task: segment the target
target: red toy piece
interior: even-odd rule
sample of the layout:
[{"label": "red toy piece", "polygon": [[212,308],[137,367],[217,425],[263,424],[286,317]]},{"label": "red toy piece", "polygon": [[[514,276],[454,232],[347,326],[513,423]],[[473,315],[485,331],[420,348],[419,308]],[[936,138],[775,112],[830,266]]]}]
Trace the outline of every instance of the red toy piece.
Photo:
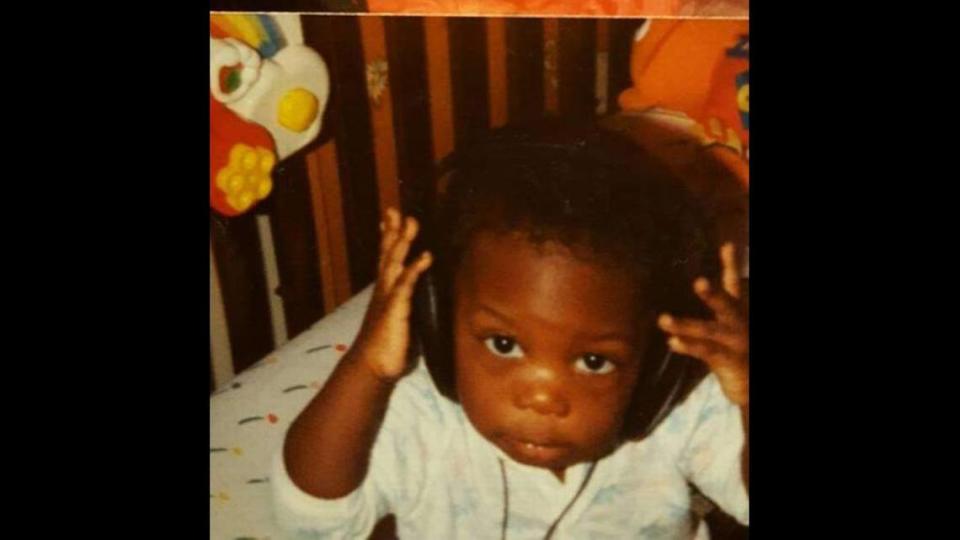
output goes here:
[{"label": "red toy piece", "polygon": [[271,173],[277,161],[275,144],[268,131],[260,125],[245,121],[210,95],[210,124],[211,128],[210,149],[210,202],[213,209],[226,216],[234,216],[244,213],[270,193],[272,189]]}]

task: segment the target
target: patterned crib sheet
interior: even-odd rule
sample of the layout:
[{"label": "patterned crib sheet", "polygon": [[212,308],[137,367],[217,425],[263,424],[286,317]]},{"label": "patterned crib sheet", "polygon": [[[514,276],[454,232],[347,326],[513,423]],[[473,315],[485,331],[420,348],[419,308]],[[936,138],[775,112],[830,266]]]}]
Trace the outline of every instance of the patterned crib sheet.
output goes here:
[{"label": "patterned crib sheet", "polygon": [[318,391],[358,332],[373,288],[369,287],[285,345],[239,374],[212,395],[210,403],[210,539],[215,540],[275,540],[287,538],[274,523],[270,487],[270,458],[280,447],[287,427]]}]

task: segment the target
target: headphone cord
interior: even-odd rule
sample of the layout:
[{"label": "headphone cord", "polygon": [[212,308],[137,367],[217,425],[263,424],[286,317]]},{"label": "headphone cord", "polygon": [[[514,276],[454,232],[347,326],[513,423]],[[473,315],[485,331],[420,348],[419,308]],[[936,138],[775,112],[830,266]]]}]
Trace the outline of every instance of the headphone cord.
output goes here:
[{"label": "headphone cord", "polygon": [[[596,466],[597,462],[592,462],[582,483],[575,495],[553,522],[544,537],[544,540],[550,540],[557,528],[560,522],[577,500],[583,492],[592,476]],[[501,523],[501,540],[506,540],[506,536],[508,524],[509,506],[509,493],[507,477],[504,462],[502,458],[498,458],[501,473],[503,492],[503,511]]]},{"label": "headphone cord", "polygon": [[501,523],[501,540],[506,540],[506,535],[508,519],[509,499],[509,493],[504,463],[502,458],[498,458],[501,473],[503,493],[502,497],[504,502]]}]

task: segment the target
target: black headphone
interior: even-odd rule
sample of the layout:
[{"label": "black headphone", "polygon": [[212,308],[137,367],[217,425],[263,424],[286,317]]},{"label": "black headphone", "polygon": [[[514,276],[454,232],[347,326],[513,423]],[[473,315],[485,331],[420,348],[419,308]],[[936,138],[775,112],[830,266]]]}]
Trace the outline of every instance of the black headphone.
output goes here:
[{"label": "black headphone", "polygon": [[[420,231],[411,248],[408,261],[412,260],[425,250],[430,250],[434,257],[433,266],[418,278],[413,298],[411,356],[422,355],[433,380],[441,394],[456,402],[453,331],[453,268],[439,242],[439,199],[437,187],[440,181],[461,165],[461,155],[455,152],[435,168],[431,181],[413,198],[414,206],[409,213],[421,223]],[[622,431],[624,439],[638,439],[648,436],[672,410],[708,372],[700,361],[669,351],[664,338],[652,340],[647,356],[657,360],[644,362]]]}]

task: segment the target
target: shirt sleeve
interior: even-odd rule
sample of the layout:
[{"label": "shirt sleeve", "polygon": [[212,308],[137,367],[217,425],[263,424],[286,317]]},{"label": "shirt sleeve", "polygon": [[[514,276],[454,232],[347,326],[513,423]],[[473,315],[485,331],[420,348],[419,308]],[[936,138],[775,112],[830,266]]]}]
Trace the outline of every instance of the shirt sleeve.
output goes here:
[{"label": "shirt sleeve", "polygon": [[277,451],[273,457],[271,481],[273,492],[275,520],[287,532],[317,538],[367,538],[381,517],[391,513],[405,515],[418,503],[425,483],[426,473],[425,466],[429,462],[427,441],[437,444],[436,423],[422,421],[424,410],[431,411],[429,392],[415,382],[407,380],[411,375],[399,382],[391,397],[387,412],[374,444],[366,477],[356,490],[339,499],[322,499],[309,494],[298,488],[289,477],[284,464],[282,448]]},{"label": "shirt sleeve", "polygon": [[711,374],[694,390],[685,406],[691,422],[689,436],[680,451],[679,466],[682,472],[697,488],[743,525],[749,525],[749,499],[743,479],[741,455],[745,441],[740,408],[725,397],[716,378]]}]

